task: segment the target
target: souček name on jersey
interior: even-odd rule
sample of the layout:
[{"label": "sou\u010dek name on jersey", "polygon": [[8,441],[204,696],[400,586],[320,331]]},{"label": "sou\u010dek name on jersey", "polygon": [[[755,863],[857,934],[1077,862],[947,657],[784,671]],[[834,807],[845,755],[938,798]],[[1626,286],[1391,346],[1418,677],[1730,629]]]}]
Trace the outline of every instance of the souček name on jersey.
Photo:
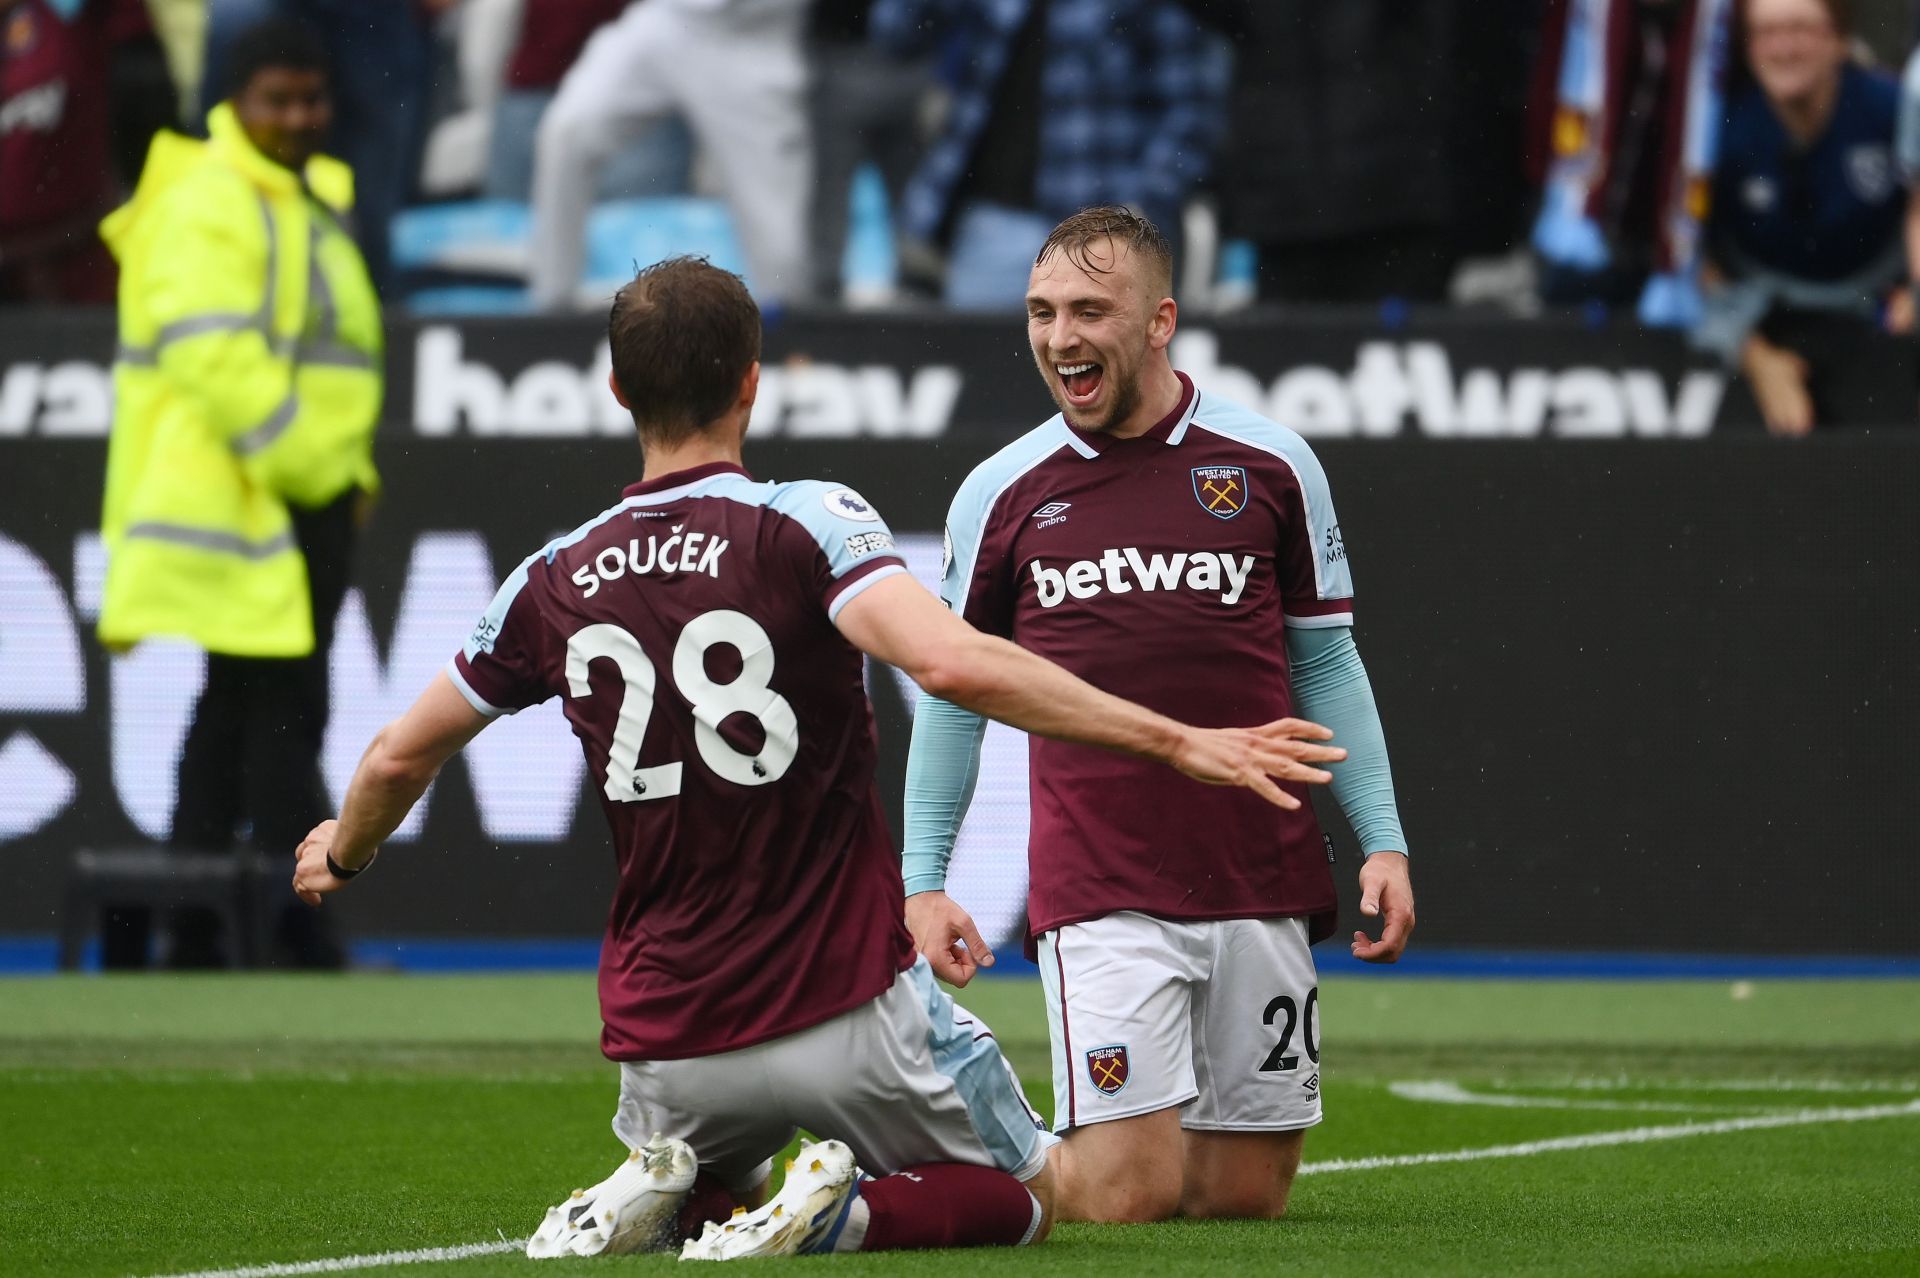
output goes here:
[{"label": "sou\u010dek name on jersey", "polygon": [[1032,563],[1032,575],[1040,607],[1053,608],[1069,597],[1085,600],[1107,593],[1120,594],[1137,589],[1146,592],[1184,587],[1196,591],[1220,591],[1220,602],[1231,605],[1240,599],[1255,564],[1255,557],[1201,551],[1145,555],[1136,547],[1106,549],[1098,559],[1077,560],[1061,568],[1049,568],[1037,559]]},{"label": "sou\u010dek name on jersey", "polygon": [[623,546],[616,544],[602,549],[589,564],[584,565],[571,574],[571,581],[583,589],[583,598],[593,598],[603,583],[616,580],[630,573],[635,575],[675,572],[703,572],[717,580],[721,558],[730,546],[730,541],[697,531],[683,534],[684,525],[675,525],[666,537],[651,534],[643,545],[637,536]]}]

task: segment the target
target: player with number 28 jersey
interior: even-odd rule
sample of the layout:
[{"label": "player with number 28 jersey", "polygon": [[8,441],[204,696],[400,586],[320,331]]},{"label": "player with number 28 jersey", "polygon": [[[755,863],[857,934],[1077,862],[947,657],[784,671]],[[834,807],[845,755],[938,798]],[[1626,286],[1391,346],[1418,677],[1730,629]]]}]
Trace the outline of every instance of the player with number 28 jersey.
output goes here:
[{"label": "player with number 28 jersey", "polygon": [[[614,837],[619,879],[609,917],[600,980],[605,1055],[614,1060],[673,1059],[736,1050],[814,1024],[880,995],[915,956],[901,917],[902,882],[874,782],[875,740],[860,654],[831,623],[856,594],[904,568],[880,515],[852,490],[820,482],[763,483],[722,462],[627,488],[624,501],[533,555],[509,577],[448,672],[481,714],[501,714],[557,696],[586,751]],[[807,976],[833,970],[832,984]]]}]

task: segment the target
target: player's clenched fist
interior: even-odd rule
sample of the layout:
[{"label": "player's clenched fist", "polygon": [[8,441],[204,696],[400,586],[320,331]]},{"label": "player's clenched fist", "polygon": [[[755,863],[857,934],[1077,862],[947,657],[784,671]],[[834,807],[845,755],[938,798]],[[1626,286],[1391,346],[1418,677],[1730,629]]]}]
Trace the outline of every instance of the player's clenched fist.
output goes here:
[{"label": "player's clenched fist", "polygon": [[338,821],[330,819],[321,822],[303,839],[296,852],[297,862],[292,885],[300,899],[310,905],[319,905],[323,894],[335,892],[345,885],[345,880],[331,870],[331,854],[338,826]]}]

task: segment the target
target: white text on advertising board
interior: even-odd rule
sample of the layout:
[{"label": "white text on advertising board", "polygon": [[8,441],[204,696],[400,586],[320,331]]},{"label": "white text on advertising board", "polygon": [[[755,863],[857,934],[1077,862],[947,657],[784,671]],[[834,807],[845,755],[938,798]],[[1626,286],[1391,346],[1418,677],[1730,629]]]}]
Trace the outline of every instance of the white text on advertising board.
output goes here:
[{"label": "white text on advertising board", "polygon": [[[537,362],[509,375],[465,355],[461,330],[448,324],[422,328],[415,341],[414,422],[422,435],[441,436],[462,432],[477,436],[557,437],[631,434],[633,424],[607,387],[612,357],[602,341],[584,366],[556,360]],[[950,423],[963,380],[957,367],[933,364],[906,371],[887,365],[848,366],[816,361],[764,364],[750,430],[753,435],[799,438],[926,438],[942,435]]]}]

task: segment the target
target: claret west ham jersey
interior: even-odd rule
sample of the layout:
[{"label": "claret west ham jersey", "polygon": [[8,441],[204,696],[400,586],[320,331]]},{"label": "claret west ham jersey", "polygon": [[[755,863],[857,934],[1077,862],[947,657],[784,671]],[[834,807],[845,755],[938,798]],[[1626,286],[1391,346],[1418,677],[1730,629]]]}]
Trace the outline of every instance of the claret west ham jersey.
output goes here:
[{"label": "claret west ham jersey", "polygon": [[855,492],[823,482],[757,483],[735,466],[716,463],[627,488],[624,501],[529,557],[507,580],[447,672],[475,708],[491,716],[560,696],[611,824],[619,875],[602,952],[600,982],[605,1054],[616,1060],[670,1059],[713,1054],[762,1042],[827,1020],[884,993],[915,954],[902,918],[900,873],[874,783],[875,737],[860,653],[831,624],[836,612],[863,589],[904,568],[881,516]]},{"label": "claret west ham jersey", "polygon": [[[1105,690],[1198,726],[1247,726],[1295,714],[1282,628],[1351,625],[1352,580],[1324,472],[1301,436],[1235,405],[1201,394],[1180,374],[1184,395],[1177,408],[1145,435],[1125,440],[1075,430],[1057,415],[976,468],[951,505],[943,595],[948,605],[980,629],[1010,638]],[[1284,812],[1247,790],[1207,786],[1159,765],[1086,746],[1031,737],[1030,928],[1033,934],[1127,909],[1172,919],[1308,916],[1315,940],[1331,929],[1336,898],[1324,843],[1303,785],[1286,786],[1304,805]]]}]

